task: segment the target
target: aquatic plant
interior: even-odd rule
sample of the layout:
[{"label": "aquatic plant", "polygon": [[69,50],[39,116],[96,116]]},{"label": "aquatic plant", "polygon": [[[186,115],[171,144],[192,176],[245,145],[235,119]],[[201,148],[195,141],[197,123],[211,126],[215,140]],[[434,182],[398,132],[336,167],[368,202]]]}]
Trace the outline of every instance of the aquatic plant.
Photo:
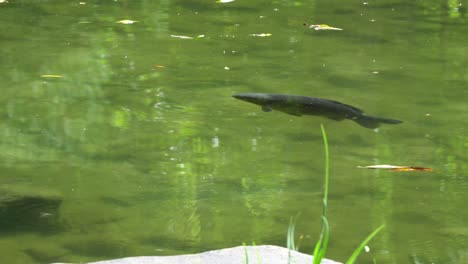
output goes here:
[{"label": "aquatic plant", "polygon": [[[321,229],[319,238],[314,248],[312,264],[320,264],[325,255],[329,238],[329,227],[327,217],[328,190],[329,182],[329,157],[328,142],[324,126],[321,123],[321,131],[324,145],[325,159],[324,191],[322,200]],[[379,233],[385,226],[381,225],[368,235],[353,252],[345,263],[346,264],[353,264],[356,260],[369,241]],[[293,250],[297,251],[298,247],[295,243],[295,227],[298,216],[290,218],[287,235],[287,247],[290,251]],[[243,243],[245,254],[245,259],[241,262],[247,264],[249,263],[247,247],[245,243]],[[289,251],[288,258],[288,264],[292,263],[291,253]],[[258,263],[262,263],[260,258],[257,254],[257,259]]]},{"label": "aquatic plant", "polygon": [[[324,144],[325,156],[325,165],[324,186],[324,190],[322,204],[322,211],[321,220],[322,220],[320,236],[314,248],[313,257],[313,264],[320,264],[326,252],[329,236],[329,227],[327,217],[326,215],[327,211],[328,191],[329,173],[329,159],[328,142],[324,126],[321,123],[321,131]],[[384,225],[381,225],[370,234],[366,238],[355,250],[344,264],[353,264],[368,242],[381,231],[384,227]],[[295,221],[291,218],[288,228],[287,239],[287,245],[290,250],[297,250],[294,243],[294,239]],[[289,257],[288,264],[291,260]]]}]

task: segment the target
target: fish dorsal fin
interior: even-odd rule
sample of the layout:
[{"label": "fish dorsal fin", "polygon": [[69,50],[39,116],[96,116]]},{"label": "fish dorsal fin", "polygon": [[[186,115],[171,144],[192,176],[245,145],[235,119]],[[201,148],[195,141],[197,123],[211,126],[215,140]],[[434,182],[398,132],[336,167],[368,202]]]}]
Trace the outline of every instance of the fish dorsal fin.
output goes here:
[{"label": "fish dorsal fin", "polygon": [[349,105],[339,102],[332,100],[320,98],[320,99],[328,101],[334,103],[347,107],[352,108],[352,109],[361,113],[362,113],[364,112],[360,109],[353,106]]},{"label": "fish dorsal fin", "polygon": [[262,111],[267,112],[271,112],[272,110],[273,109],[267,106],[264,105],[261,107]]}]

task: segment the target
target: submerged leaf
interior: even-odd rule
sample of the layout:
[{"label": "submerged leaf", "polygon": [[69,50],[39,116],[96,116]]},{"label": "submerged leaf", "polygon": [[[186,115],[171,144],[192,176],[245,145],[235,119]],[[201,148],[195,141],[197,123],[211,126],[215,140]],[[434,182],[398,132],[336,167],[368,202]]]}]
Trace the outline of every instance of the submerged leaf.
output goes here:
[{"label": "submerged leaf", "polygon": [[394,171],[432,171],[432,169],[430,168],[425,167],[407,166],[401,166],[382,164],[384,165],[380,165],[362,166],[358,166],[358,168],[375,169],[380,169]]},{"label": "submerged leaf", "polygon": [[43,74],[45,75],[41,75],[40,77],[45,78],[61,78],[64,76],[60,75],[48,74]]},{"label": "submerged leaf", "polygon": [[310,25],[306,23],[304,23],[304,27],[305,26],[312,29],[317,30],[343,30],[343,29],[335,27],[332,27],[328,25],[324,24],[312,24]]}]

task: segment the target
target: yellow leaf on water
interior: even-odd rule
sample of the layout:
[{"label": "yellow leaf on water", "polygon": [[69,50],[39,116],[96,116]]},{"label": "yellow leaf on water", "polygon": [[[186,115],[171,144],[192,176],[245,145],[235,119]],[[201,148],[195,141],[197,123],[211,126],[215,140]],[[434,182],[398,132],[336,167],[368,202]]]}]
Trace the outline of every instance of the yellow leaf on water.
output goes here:
[{"label": "yellow leaf on water", "polygon": [[174,38],[187,39],[195,39],[193,37],[180,35],[169,35]]},{"label": "yellow leaf on water", "polygon": [[43,74],[45,75],[41,75],[40,77],[45,78],[61,78],[64,76],[60,75],[48,74]]},{"label": "yellow leaf on water", "polygon": [[140,21],[126,20],[119,20],[121,21],[117,21],[114,23],[119,23],[129,25],[129,24],[133,24],[137,22],[138,22]]},{"label": "yellow leaf on water", "polygon": [[270,33],[261,33],[259,34],[251,34],[248,36],[261,37],[268,37],[273,35]]},{"label": "yellow leaf on water", "polygon": [[195,39],[204,38],[205,36],[204,34],[198,35],[194,37],[181,35],[171,35],[173,34],[169,35],[174,38],[185,39]]},{"label": "yellow leaf on water", "polygon": [[317,30],[343,30],[343,29],[335,27],[332,27],[328,25],[324,24],[310,24],[304,23],[304,27],[305,26],[312,29]]}]

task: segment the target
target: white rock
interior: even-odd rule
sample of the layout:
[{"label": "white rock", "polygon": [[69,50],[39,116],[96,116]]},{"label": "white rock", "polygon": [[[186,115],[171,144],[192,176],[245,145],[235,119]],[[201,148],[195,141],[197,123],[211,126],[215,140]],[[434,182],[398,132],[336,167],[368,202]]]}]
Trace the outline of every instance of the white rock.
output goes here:
[{"label": "white rock", "polygon": [[[313,256],[294,251],[290,251],[286,248],[277,246],[264,245],[266,246],[241,246],[217,250],[209,251],[197,254],[193,254],[174,256],[152,256],[130,257],[118,259],[101,261],[89,263],[90,264],[233,264],[246,263],[246,251],[247,249],[248,263],[251,264],[258,264],[262,263],[267,264],[283,264],[287,263],[302,264],[308,264],[312,263],[312,257]],[[321,264],[343,264],[327,259],[323,259]],[[288,261],[289,253],[291,257],[291,261]]]}]

